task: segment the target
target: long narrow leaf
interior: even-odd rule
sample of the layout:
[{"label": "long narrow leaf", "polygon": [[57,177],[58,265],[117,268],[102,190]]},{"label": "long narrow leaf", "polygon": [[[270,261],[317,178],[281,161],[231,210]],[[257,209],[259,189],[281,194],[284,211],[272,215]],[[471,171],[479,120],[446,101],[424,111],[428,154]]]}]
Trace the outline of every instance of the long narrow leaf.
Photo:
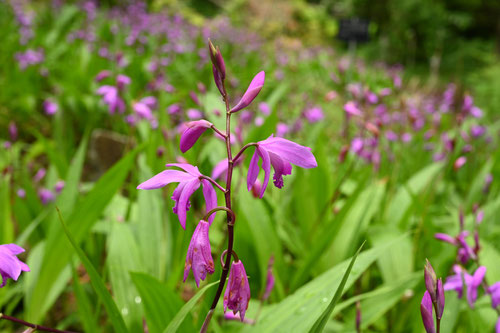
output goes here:
[{"label": "long narrow leaf", "polygon": [[59,210],[58,211],[60,220],[63,230],[76,253],[82,262],[90,278],[91,283],[98,296],[102,301],[107,312],[110,320],[116,332],[128,332],[127,328],[121,315],[99,274],[85,254],[80,248],[64,222]]},{"label": "long narrow leaf", "polygon": [[363,247],[365,242],[364,241],[356,253],[352,258],[350,263],[335,294],[327,308],[325,310],[317,320],[312,327],[309,332],[322,332],[327,322],[343,292],[344,287],[346,283],[352,268],[355,262],[358,255]]}]

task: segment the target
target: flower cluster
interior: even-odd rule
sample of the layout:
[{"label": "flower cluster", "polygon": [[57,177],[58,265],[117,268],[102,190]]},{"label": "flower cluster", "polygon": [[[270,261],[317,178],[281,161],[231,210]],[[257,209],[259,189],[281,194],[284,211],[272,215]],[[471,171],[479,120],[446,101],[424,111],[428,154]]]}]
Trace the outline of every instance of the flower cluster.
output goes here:
[{"label": "flower cluster", "polygon": [[[457,255],[456,262],[461,263],[453,266],[454,275],[448,277],[444,285],[444,290],[452,290],[456,291],[459,298],[463,298],[464,292],[470,308],[474,308],[475,303],[478,298],[479,287],[483,287],[485,294],[490,295],[492,308],[498,309],[500,302],[500,280],[492,285],[488,285],[485,277],[487,268],[479,263],[479,252],[481,248],[479,237],[479,227],[483,220],[484,216],[483,211],[474,207],[475,213],[474,234],[474,247],[470,246],[465,239],[470,235],[469,230],[464,230],[464,216],[461,210],[459,215],[460,231],[455,237],[442,233],[435,234],[435,238],[442,241],[457,247]],[[471,275],[465,267],[472,261],[477,267]],[[499,317],[497,325],[497,332],[500,332],[500,319]],[[488,187],[491,181],[489,176],[486,182]]]},{"label": "flower cluster", "polygon": [[[198,188],[202,186],[207,212],[197,225],[188,248],[184,273],[184,282],[192,270],[197,286],[209,274],[213,274],[215,270],[210,246],[209,231],[217,210],[225,210],[228,214],[228,248],[223,254],[227,254],[219,287],[211,312],[215,308],[226,280],[227,273],[229,273],[228,283],[223,298],[224,312],[229,309],[243,321],[251,295],[247,275],[243,264],[233,249],[233,230],[235,223],[235,216],[231,208],[231,187],[233,168],[236,163],[242,161],[244,151],[250,147],[255,147],[255,152],[250,162],[247,178],[248,191],[254,192],[256,186],[260,186],[259,197],[263,196],[268,184],[272,166],[274,170],[273,182],[276,187],[282,188],[284,184],[283,176],[292,174],[292,164],[305,168],[315,168],[317,164],[310,148],[302,146],[286,139],[272,135],[266,140],[247,144],[233,158],[230,122],[231,115],[248,107],[260,93],[265,81],[265,72],[260,72],[254,77],[246,91],[235,105],[231,108],[226,89],[226,67],[220,51],[209,41],[209,50],[215,84],[226,105],[226,132],[219,130],[209,121],[202,119],[186,123],[180,139],[180,150],[184,153],[193,147],[205,131],[211,129],[226,142],[227,158],[217,165],[212,172],[213,178],[201,173],[197,167],[187,163],[166,164],[169,169],[163,171],[142,183],[136,188],[148,190],[161,188],[171,183],[179,183],[172,195],[172,200],[176,202],[173,211],[178,217],[182,227],[186,227],[187,212],[190,208],[190,198]],[[269,267],[267,284],[264,299],[268,298],[274,284],[274,279]],[[218,207],[216,189],[221,191],[225,198],[225,206]],[[214,180],[224,175],[226,179],[225,188]],[[258,180],[261,166],[264,171],[264,180],[262,184]],[[316,119],[318,115],[316,110],[311,116]],[[235,257],[231,265],[230,257]],[[183,170],[176,170],[170,168],[178,168]],[[206,319],[210,320],[211,314]]]}]

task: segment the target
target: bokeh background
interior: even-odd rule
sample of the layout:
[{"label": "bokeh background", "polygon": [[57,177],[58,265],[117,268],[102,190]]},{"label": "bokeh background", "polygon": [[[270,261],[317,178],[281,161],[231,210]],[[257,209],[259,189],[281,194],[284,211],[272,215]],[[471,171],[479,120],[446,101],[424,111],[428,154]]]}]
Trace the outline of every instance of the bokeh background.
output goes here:
[{"label": "bokeh background", "polygon": [[[419,305],[424,291],[423,266],[427,257],[443,280],[453,273],[453,265],[459,263],[471,273],[480,265],[487,266],[486,278],[490,285],[500,280],[499,199],[500,156],[498,148],[500,93],[500,2],[493,0],[381,0],[307,1],[303,0],[117,1],[0,1],[0,244],[15,243],[27,249],[20,257],[32,269],[0,290],[0,312],[37,323],[80,332],[117,332],[121,319],[129,332],[163,332],[176,319],[182,332],[199,331],[216,289],[208,286],[201,295],[192,278],[182,283],[185,256],[193,230],[205,211],[201,192],[192,196],[186,231],[181,228],[172,210],[172,185],[156,191],[137,191],[136,186],[173,162],[190,162],[208,176],[225,156],[224,142],[206,133],[186,155],[178,150],[184,122],[204,118],[223,129],[224,106],[213,81],[207,39],[219,46],[226,63],[228,88],[233,106],[258,71],[266,71],[265,85],[253,104],[233,117],[234,151],[247,143],[266,139],[272,133],[312,148],[319,168],[306,170],[295,167],[281,190],[270,184],[262,200],[245,188],[251,150],[235,171],[233,201],[237,217],[235,247],[249,277],[252,296],[247,316],[254,324],[227,320],[219,303],[210,332],[307,332],[331,301],[351,258],[366,240],[341,297],[324,330],[330,332],[424,332]],[[441,332],[493,332],[498,318],[488,293],[481,289],[474,309],[452,291],[446,292],[446,306]],[[221,269],[217,259],[227,243],[222,213],[211,226],[210,237],[216,270],[200,287],[218,281]],[[477,257],[460,263],[457,257],[458,247],[435,240],[434,233],[456,234],[468,229],[467,240]],[[366,21],[366,41],[340,39],[341,21],[355,18]],[[276,283],[269,300],[262,300],[271,256]],[[0,319],[0,331],[22,332],[20,325]],[[180,320],[174,318],[193,295],[201,296]],[[57,206],[75,242],[70,244],[55,207]],[[107,288],[96,289],[97,279]]]}]

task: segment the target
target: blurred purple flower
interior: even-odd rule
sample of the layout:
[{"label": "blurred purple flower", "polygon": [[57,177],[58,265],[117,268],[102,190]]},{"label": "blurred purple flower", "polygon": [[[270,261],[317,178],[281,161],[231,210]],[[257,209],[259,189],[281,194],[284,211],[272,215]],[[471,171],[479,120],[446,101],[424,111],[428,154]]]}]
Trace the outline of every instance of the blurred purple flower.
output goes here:
[{"label": "blurred purple flower", "polygon": [[266,102],[261,102],[258,104],[258,108],[261,113],[266,116],[270,114],[271,110],[269,106]]},{"label": "blurred purple flower", "polygon": [[171,115],[179,115],[182,110],[181,106],[178,104],[172,104],[167,108],[167,112]]},{"label": "blurred purple flower", "polygon": [[46,205],[51,202],[55,200],[55,196],[53,192],[45,188],[42,188],[38,190],[38,195],[43,205]]},{"label": "blurred purple flower", "polygon": [[278,137],[282,137],[289,133],[290,129],[288,125],[284,123],[281,122],[277,124],[276,131]]},{"label": "blurred purple flower", "polygon": [[271,256],[268,263],[265,292],[262,298],[263,302],[264,301],[268,299],[272,290],[273,290],[275,283],[275,279],[272,270],[274,262],[274,258],[275,257]]},{"label": "blurred purple flower", "polygon": [[497,308],[500,304],[500,281],[499,281],[490,286],[487,291],[490,294],[492,302],[492,308]]},{"label": "blurred purple flower", "polygon": [[[178,216],[181,225],[185,230],[186,218],[186,214],[190,207],[189,197],[202,185],[203,187],[203,193],[206,204],[206,210],[208,211],[217,206],[217,196],[214,189],[209,181],[203,178],[197,167],[184,163],[166,164],[167,167],[178,167],[185,171],[173,170],[165,170],[137,186],[137,189],[151,190],[160,188],[177,181],[179,184],[173,193],[172,198],[176,203],[173,209],[174,213]],[[215,216],[213,213],[209,220],[211,224]]]},{"label": "blurred purple flower", "polygon": [[115,86],[105,85],[98,88],[97,93],[103,97],[103,101],[108,107],[110,114],[114,114],[117,111],[122,114],[125,110],[125,103],[118,94],[118,90]]},{"label": "blurred purple flower", "polygon": [[17,140],[18,134],[18,130],[16,125],[15,122],[11,121],[9,124],[8,128],[10,139],[13,142]]},{"label": "blurred purple flower", "polygon": [[65,182],[62,180],[60,180],[55,184],[54,189],[57,194],[58,194],[63,190],[65,186]]},{"label": "blurred purple flower", "polygon": [[354,101],[348,101],[344,106],[344,111],[353,116],[362,116],[363,114]]},{"label": "blurred purple flower", "polygon": [[184,271],[184,276],[183,280],[185,283],[191,269],[197,286],[198,288],[200,280],[205,280],[207,273],[212,274],[214,273],[214,262],[212,257],[209,236],[209,230],[210,224],[202,219],[198,224],[192,236],[192,238],[188,248]]},{"label": "blurred purple flower", "polygon": [[232,263],[230,270],[226,289],[223,300],[224,312],[228,309],[233,310],[233,314],[239,312],[242,320],[244,320],[245,313],[247,309],[250,298],[250,289],[245,269],[241,261],[237,261]]},{"label": "blurred purple flower", "polygon": [[17,196],[22,199],[24,199],[26,196],[26,192],[23,188],[19,188],[17,191]]},{"label": "blurred purple flower", "polygon": [[0,275],[2,278],[2,283],[0,284],[0,288],[3,288],[6,284],[9,278],[17,281],[22,271],[27,272],[31,270],[24,262],[20,261],[17,257],[18,254],[25,252],[23,248],[15,244],[4,244],[0,246]]},{"label": "blurred purple flower", "polygon": [[111,76],[111,72],[108,70],[102,70],[96,75],[95,80],[96,82],[100,82],[105,79]]},{"label": "blurred purple flower", "polygon": [[275,186],[279,188],[283,188],[283,175],[290,175],[292,170],[292,163],[303,168],[313,168],[317,167],[317,162],[309,147],[305,147],[285,139],[271,135],[268,139],[256,143],[256,149],[250,163],[247,179],[247,185],[248,191],[251,191],[252,187],[256,180],[260,170],[257,160],[262,159],[262,165],[265,175],[260,197],[262,198],[268,183],[272,164],[275,172],[273,177]]},{"label": "blurred purple flower", "polygon": [[310,123],[315,123],[324,119],[324,115],[322,109],[319,107],[313,107],[308,109],[304,112],[305,119],[306,118],[309,122]]},{"label": "blurred purple flower", "polygon": [[45,177],[46,173],[46,169],[44,168],[40,168],[37,172],[33,178],[33,180],[35,183],[39,182]]},{"label": "blurred purple flower", "polygon": [[191,108],[192,109],[188,109],[186,113],[187,113],[187,117],[192,120],[194,120],[202,118],[203,116],[202,112],[199,110]]},{"label": "blurred purple flower", "polygon": [[122,74],[118,74],[116,80],[117,87],[120,91],[124,89],[125,86],[130,84],[131,82],[131,81],[130,77],[127,76]]},{"label": "blurred purple flower", "polygon": [[464,279],[467,291],[466,297],[470,307],[473,308],[478,295],[478,288],[481,284],[485,275],[486,271],[486,267],[481,266],[477,269],[473,275],[469,275],[461,266],[456,265],[453,267],[455,275],[448,277],[444,286],[444,290],[454,290],[458,293],[458,297],[461,298],[463,294],[463,281]]},{"label": "blurred purple flower", "polygon": [[466,157],[464,156],[460,156],[454,163],[454,169],[457,170],[464,166],[467,161]]},{"label": "blurred purple flower", "polygon": [[58,110],[58,105],[50,100],[48,99],[46,99],[43,103],[43,107],[46,114],[50,116],[55,114]]}]

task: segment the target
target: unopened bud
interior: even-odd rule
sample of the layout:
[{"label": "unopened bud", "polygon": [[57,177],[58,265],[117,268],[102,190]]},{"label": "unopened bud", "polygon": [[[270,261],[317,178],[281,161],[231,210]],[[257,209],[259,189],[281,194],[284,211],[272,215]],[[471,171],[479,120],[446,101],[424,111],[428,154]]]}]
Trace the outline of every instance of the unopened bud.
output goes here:
[{"label": "unopened bud", "polygon": [[432,266],[428,260],[426,258],[426,262],[424,270],[424,275],[426,288],[430,295],[433,303],[436,302],[437,284],[437,278],[434,270]]}]

